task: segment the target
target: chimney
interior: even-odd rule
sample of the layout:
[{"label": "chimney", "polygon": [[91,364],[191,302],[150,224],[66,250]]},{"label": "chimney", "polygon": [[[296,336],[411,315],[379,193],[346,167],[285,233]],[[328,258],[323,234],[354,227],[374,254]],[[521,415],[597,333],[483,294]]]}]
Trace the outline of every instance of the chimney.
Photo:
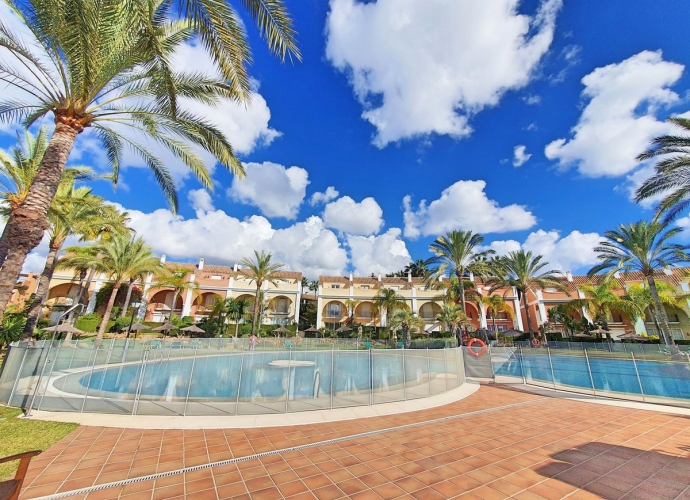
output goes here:
[{"label": "chimney", "polygon": [[236,272],[238,271],[238,263],[236,263],[238,262],[234,263],[233,271]]},{"label": "chimney", "polygon": [[471,271],[469,274],[469,280],[473,282],[474,282],[474,275]]},{"label": "chimney", "polygon": [[409,284],[410,283],[412,282],[412,278],[411,271],[408,270],[407,276],[407,280]]},{"label": "chimney", "polygon": [[353,274],[352,270],[349,274],[349,281],[352,282],[353,280]]},{"label": "chimney", "polygon": [[441,275],[439,277],[439,282],[443,282],[443,277],[445,276]]},{"label": "chimney", "polygon": [[573,277],[571,271],[566,271],[566,277],[567,281],[571,282],[573,281]]},{"label": "chimney", "polygon": [[382,276],[380,272],[378,275],[378,281],[381,282],[382,280]]},{"label": "chimney", "polygon": [[160,258],[160,262],[161,264],[165,264],[166,262],[166,256],[164,253]]},{"label": "chimney", "polygon": [[669,267],[663,269],[664,274],[668,276],[672,276],[672,271]]},{"label": "chimney", "polygon": [[198,268],[200,271],[203,270],[204,264],[204,259],[202,256],[199,261]]}]

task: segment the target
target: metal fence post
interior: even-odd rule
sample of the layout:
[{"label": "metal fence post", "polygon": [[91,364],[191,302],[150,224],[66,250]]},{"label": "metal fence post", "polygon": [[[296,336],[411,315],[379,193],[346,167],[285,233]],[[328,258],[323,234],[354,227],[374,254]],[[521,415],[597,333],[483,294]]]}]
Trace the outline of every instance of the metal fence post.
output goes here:
[{"label": "metal fence post", "polygon": [[428,385],[428,396],[431,396],[431,379],[430,362],[429,353],[429,349],[428,347],[426,348],[427,364]]},{"label": "metal fence post", "polygon": [[[48,380],[46,384],[46,389],[43,393],[39,402],[36,409],[40,410],[41,405],[47,391],[48,385],[53,374],[56,366],[59,354],[62,344],[61,342],[58,342],[57,350],[55,356],[50,372],[48,376]],[[46,356],[46,360],[48,360],[48,356]],[[29,411],[31,411],[31,407],[30,409]],[[31,415],[26,415],[29,416]]]},{"label": "metal fence post", "polygon": [[373,349],[369,347],[369,374],[370,392],[369,405],[373,405],[373,353]]},{"label": "metal fence post", "polygon": [[524,366],[524,358],[522,350],[522,347],[518,346],[519,360],[521,370],[523,381],[523,385],[526,385],[526,378]]},{"label": "metal fence post", "polygon": [[403,389],[404,401],[408,400],[407,399],[406,377],[405,358],[405,351],[404,347],[401,351],[402,353],[402,362],[403,382]]},{"label": "metal fence post", "polygon": [[243,350],[242,352],[241,359],[239,375],[238,379],[238,383],[236,401],[235,415],[237,415],[238,411],[240,396],[242,378],[243,368],[244,359],[245,355],[245,351]]},{"label": "metal fence post", "polygon": [[[14,395],[20,379],[21,374],[28,351],[28,346],[24,348],[24,353],[13,385],[7,404],[11,406],[11,401]],[[8,353],[6,356],[10,355]]]},{"label": "metal fence post", "polygon": [[554,372],[553,365],[550,352],[550,349],[547,345],[547,352],[549,360],[552,377],[552,382],[554,389],[556,389],[555,378]]},{"label": "metal fence post", "polygon": [[78,349],[78,345],[75,341],[74,345],[70,346],[73,348],[73,353],[68,367],[67,370],[71,370],[72,365],[76,352]]},{"label": "metal fence post", "polygon": [[132,415],[136,415],[137,411],[144,378],[147,364],[148,356],[150,351],[145,349],[142,359],[142,366],[141,370],[139,374],[139,378],[136,389],[134,402],[133,404]]},{"label": "metal fence post", "polygon": [[183,416],[186,416],[186,411],[187,409],[189,396],[190,394],[194,371],[197,354],[198,349],[194,349],[194,355],[192,364],[190,372],[190,376],[189,380],[188,389],[186,395],[185,403],[183,412]]},{"label": "metal fence post", "polygon": [[[51,341],[46,352],[46,355],[42,365],[41,371],[36,384],[28,409],[27,416],[31,416],[31,412],[35,399],[40,388],[40,384],[44,375],[45,369],[49,359],[50,353],[52,349],[52,341]],[[45,348],[45,341],[43,345]],[[39,354],[39,361],[41,358]]]},{"label": "metal fence post", "polygon": [[331,368],[330,389],[330,409],[333,409],[333,401],[335,389],[334,368],[335,349],[332,349],[332,359]]},{"label": "metal fence post", "polygon": [[[446,391],[448,391],[448,379],[449,381],[448,373],[447,360],[446,351],[445,347],[441,350],[443,350],[444,364],[444,371],[445,379]],[[490,347],[489,349],[489,354],[490,352]]]},{"label": "metal fence post", "polygon": [[594,383],[593,376],[591,370],[590,362],[589,361],[587,349],[584,349],[585,356],[588,368],[588,370],[592,387],[593,393],[596,397],[596,391]]},{"label": "metal fence post", "polygon": [[285,413],[288,413],[288,408],[290,392],[290,382],[292,354],[292,351],[289,351],[289,359],[287,373],[286,395],[285,408]]},{"label": "metal fence post", "polygon": [[93,361],[90,372],[86,387],[84,398],[80,412],[83,413],[88,395],[90,384],[97,360],[99,348],[93,349],[94,355]]},{"label": "metal fence post", "polygon": [[631,352],[631,355],[636,374],[641,393],[643,402],[646,402],[645,394],[643,388],[641,381],[641,380],[636,362],[636,360],[633,352]]}]

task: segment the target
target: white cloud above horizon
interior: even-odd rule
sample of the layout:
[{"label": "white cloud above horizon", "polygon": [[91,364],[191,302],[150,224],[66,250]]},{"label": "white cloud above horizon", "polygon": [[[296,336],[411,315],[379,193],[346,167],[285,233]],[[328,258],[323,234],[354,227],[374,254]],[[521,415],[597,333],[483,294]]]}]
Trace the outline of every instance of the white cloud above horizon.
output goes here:
[{"label": "white cloud above horizon", "polygon": [[412,206],[412,198],[410,194],[403,198],[404,215],[404,236],[415,239],[421,236],[436,235],[453,230],[470,230],[485,233],[499,233],[529,229],[536,224],[536,217],[523,206],[515,204],[501,207],[497,201],[489,199],[485,192],[486,182],[482,180],[475,181],[459,181],[444,190],[439,198],[428,203],[423,199],[415,210]]},{"label": "white cloud above horizon", "polygon": [[579,173],[587,177],[613,177],[627,174],[639,166],[636,158],[649,144],[653,138],[670,132],[672,126],[655,118],[658,108],[676,103],[680,97],[668,88],[679,80],[684,69],[683,65],[663,60],[661,51],[643,51],[619,63],[610,64],[596,69],[581,80],[585,88],[581,94],[588,102],[572,132],[571,139],[562,138],[553,141],[545,147],[546,158],[557,161],[561,169],[576,167]]},{"label": "white cloud above horizon", "polygon": [[400,237],[402,231],[398,228],[392,228],[378,236],[366,236],[348,235],[346,240],[350,250],[352,266],[356,275],[367,276],[380,273],[383,275],[403,269],[412,259],[404,241]]},{"label": "white cloud above horizon", "polygon": [[499,255],[504,255],[510,252],[522,249],[533,252],[533,254],[543,256],[542,262],[548,262],[548,266],[542,270],[556,269],[563,272],[570,271],[587,270],[598,262],[594,248],[604,239],[597,233],[585,233],[575,230],[562,238],[559,230],[553,230],[547,231],[540,229],[529,234],[523,243],[513,240],[496,240],[481,248],[494,250]]},{"label": "white cloud above horizon", "polygon": [[378,233],[384,225],[383,215],[383,211],[379,205],[373,197],[364,198],[361,202],[357,202],[348,196],[344,196],[334,201],[327,204],[324,209],[322,217],[326,226],[344,233],[365,236]]},{"label": "white cloud above horizon", "polygon": [[237,202],[257,207],[265,217],[279,217],[291,220],[295,219],[306,195],[306,188],[309,182],[307,170],[300,167],[294,166],[288,168],[279,164],[267,161],[262,163],[248,163],[244,164],[246,175],[245,179],[233,178],[231,186],[226,191],[228,197]]},{"label": "white cloud above horizon", "polygon": [[376,128],[373,142],[379,149],[392,142],[435,133],[460,138],[471,134],[470,117],[486,108],[497,105],[506,92],[525,87],[530,81],[536,68],[553,41],[556,18],[562,4],[562,0],[542,0],[534,16],[518,13],[518,0],[471,0],[460,2],[453,0],[380,0],[366,3],[355,0],[331,0],[326,29],[326,57],[338,69],[347,74],[356,97],[364,108],[362,117]]},{"label": "white cloud above horizon", "polygon": [[313,193],[311,197],[309,202],[311,206],[315,206],[321,204],[325,204],[335,199],[339,196],[339,192],[335,188],[334,186],[328,186],[324,192],[317,192]]},{"label": "white cloud above horizon", "polygon": [[512,163],[514,167],[519,167],[523,165],[532,157],[532,153],[526,153],[526,145],[518,145],[514,147],[513,155],[513,159]]}]

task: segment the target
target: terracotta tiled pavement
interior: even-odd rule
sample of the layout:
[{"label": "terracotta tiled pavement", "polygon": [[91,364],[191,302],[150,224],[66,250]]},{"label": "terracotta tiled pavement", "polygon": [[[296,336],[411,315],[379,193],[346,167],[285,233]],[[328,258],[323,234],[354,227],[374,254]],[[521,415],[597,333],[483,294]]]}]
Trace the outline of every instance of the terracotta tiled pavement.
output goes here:
[{"label": "terracotta tiled pavement", "polygon": [[[690,419],[682,416],[544,397],[486,385],[470,397],[442,407],[392,416],[310,425],[250,429],[204,430],[137,430],[94,427],[79,428],[33,461],[22,499],[26,499],[278,449],[417,422],[490,409],[494,410],[461,418],[324,445],[97,491],[71,498],[139,500],[180,499],[332,499],[341,498],[372,499],[413,498],[423,500],[454,498],[479,499],[556,499],[563,498],[690,499]],[[501,407],[517,403],[524,403],[507,409]]]}]

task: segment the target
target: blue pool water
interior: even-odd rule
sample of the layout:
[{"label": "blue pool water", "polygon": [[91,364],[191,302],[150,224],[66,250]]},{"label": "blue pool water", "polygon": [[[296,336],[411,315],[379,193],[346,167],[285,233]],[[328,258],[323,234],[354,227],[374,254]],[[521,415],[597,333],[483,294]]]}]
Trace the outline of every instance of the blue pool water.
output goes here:
[{"label": "blue pool water", "polygon": [[524,353],[522,357],[522,367],[519,356],[513,356],[505,363],[494,360],[494,370],[497,375],[504,375],[522,378],[524,373],[525,379],[552,383],[555,377],[556,384],[588,389],[592,389],[592,382],[595,390],[634,394],[641,394],[643,390],[645,395],[690,400],[690,364],[652,361],[636,361],[637,369],[639,373],[639,382],[635,369],[635,365],[631,359],[618,359],[590,357],[591,377],[588,369],[586,357],[552,355],[553,377],[548,355]]},{"label": "blue pool water", "polygon": [[144,364],[118,365],[70,376],[56,383],[57,388],[73,393],[75,385],[80,388],[78,392],[85,392],[88,386],[89,395],[95,396],[128,398],[139,392],[141,398],[186,398],[189,392],[189,399],[233,401],[239,396],[240,400],[266,399],[273,400],[284,398],[289,390],[290,398],[313,397],[330,393],[332,383],[335,393],[355,393],[373,388],[382,390],[401,384],[427,383],[427,370],[456,373],[457,366],[452,362],[441,359],[427,360],[426,356],[406,355],[404,362],[399,354],[376,353],[373,357],[366,351],[356,352],[336,351],[332,358],[330,352],[306,354],[296,353],[291,361],[305,362],[306,366],[281,367],[270,364],[288,360],[286,353],[258,352],[243,356],[237,355],[203,356],[193,359],[150,360]]}]

